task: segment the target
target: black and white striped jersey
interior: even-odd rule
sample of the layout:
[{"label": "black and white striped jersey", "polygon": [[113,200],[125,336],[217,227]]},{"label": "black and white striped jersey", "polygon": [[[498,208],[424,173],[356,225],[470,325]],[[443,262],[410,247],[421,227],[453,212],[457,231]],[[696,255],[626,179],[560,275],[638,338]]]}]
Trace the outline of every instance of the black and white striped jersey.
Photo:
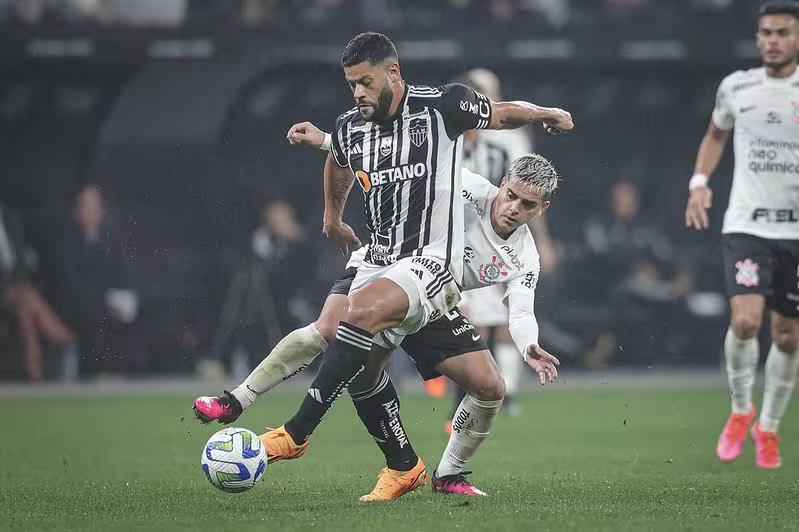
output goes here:
[{"label": "black and white striped jersey", "polygon": [[376,265],[387,265],[407,256],[425,256],[440,259],[460,284],[462,278],[464,237],[461,174],[462,133],[469,129],[487,128],[491,118],[491,100],[463,85],[449,84],[438,88],[406,85],[402,100],[395,115],[384,121],[364,121],[356,107],[337,118],[332,138],[332,153],[338,165],[351,168],[363,190],[367,225],[370,235],[369,251],[365,260]]}]

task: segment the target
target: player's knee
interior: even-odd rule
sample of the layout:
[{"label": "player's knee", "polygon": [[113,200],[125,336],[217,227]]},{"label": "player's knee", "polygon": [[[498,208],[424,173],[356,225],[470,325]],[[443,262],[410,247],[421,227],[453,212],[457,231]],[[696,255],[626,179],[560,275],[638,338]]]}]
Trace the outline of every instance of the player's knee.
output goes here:
[{"label": "player's knee", "polygon": [[501,375],[497,374],[489,378],[483,379],[471,394],[477,399],[484,401],[498,401],[504,399],[506,391],[505,382]]},{"label": "player's knee", "polygon": [[321,317],[314,323],[314,325],[318,332],[329,344],[335,337],[338,323],[333,320]]},{"label": "player's knee", "polygon": [[755,337],[759,333],[760,325],[760,321],[756,316],[748,315],[742,315],[740,316],[734,316],[731,323],[731,327],[735,336],[740,339],[747,339]]},{"label": "player's knee", "polygon": [[796,353],[799,348],[799,337],[795,331],[775,331],[773,335],[773,341],[779,350],[785,353]]},{"label": "player's knee", "polygon": [[376,324],[382,322],[382,309],[379,305],[371,304],[362,304],[355,302],[350,304],[349,308],[344,321],[356,327],[366,330],[372,330]]}]

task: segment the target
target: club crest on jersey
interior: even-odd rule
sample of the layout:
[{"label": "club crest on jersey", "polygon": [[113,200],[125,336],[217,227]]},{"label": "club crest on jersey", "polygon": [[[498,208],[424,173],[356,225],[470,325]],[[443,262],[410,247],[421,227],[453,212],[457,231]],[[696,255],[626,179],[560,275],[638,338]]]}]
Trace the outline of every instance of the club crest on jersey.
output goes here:
[{"label": "club crest on jersey", "polygon": [[759,264],[746,257],[746,260],[739,261],[735,264],[737,271],[735,278],[737,284],[747,287],[759,286]]},{"label": "club crest on jersey", "polygon": [[480,265],[478,270],[480,281],[487,284],[493,283],[495,281],[500,277],[504,277],[508,275],[508,271],[504,271],[506,266],[504,261],[499,260],[498,256],[492,256],[492,263]]},{"label": "club crest on jersey", "polygon": [[391,154],[392,150],[392,137],[382,137],[380,143],[380,153],[384,158]]},{"label": "club crest on jersey", "polygon": [[425,123],[421,122],[416,122],[409,130],[409,134],[412,144],[418,148],[420,148],[427,139],[428,134],[428,130]]}]

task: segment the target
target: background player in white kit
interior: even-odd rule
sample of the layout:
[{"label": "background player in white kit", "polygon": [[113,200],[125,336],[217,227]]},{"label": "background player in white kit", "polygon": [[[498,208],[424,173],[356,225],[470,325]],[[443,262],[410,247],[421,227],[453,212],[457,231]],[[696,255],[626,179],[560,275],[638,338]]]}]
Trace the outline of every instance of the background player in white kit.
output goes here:
[{"label": "background player in white kit", "polygon": [[699,148],[686,211],[686,225],[698,229],[707,229],[712,194],[707,184],[720,159],[730,131],[734,128],[735,165],[732,189],[722,231],[725,278],[731,309],[731,323],[724,342],[727,370],[732,400],[732,412],[718,441],[717,456],[722,461],[734,461],[741,453],[749,427],[755,416],[752,393],[759,353],[757,338],[762,322],[764,307],[770,308],[772,344],[765,365],[765,389],[760,417],[750,431],[756,446],[756,465],[762,468],[776,468],[781,466],[777,430],[794,386],[799,366],[799,184],[799,73],[796,66],[799,49],[799,4],[793,1],[770,1],[761,6],[758,20],[757,43],[764,67],[731,73],[721,82],[710,124]]}]

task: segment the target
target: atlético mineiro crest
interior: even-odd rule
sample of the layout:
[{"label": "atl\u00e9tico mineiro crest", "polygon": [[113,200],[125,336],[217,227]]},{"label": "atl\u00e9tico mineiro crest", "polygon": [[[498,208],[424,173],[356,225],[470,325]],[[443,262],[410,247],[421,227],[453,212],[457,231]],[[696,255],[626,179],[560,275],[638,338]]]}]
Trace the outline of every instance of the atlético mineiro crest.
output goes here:
[{"label": "atl\u00e9tico mineiro crest", "polygon": [[744,260],[736,262],[737,274],[736,272],[735,279],[737,284],[748,287],[759,286],[759,264],[746,257]]},{"label": "atl\u00e9tico mineiro crest", "polygon": [[498,256],[492,256],[492,262],[489,264],[480,265],[478,270],[480,281],[484,283],[489,284],[493,282],[501,276],[504,277],[508,275],[508,271],[504,271],[505,267],[505,262],[500,260]]},{"label": "atl\u00e9tico mineiro crest", "polygon": [[420,148],[427,138],[428,132],[426,122],[419,120],[411,124],[409,131],[409,136],[412,144],[418,148]]}]

